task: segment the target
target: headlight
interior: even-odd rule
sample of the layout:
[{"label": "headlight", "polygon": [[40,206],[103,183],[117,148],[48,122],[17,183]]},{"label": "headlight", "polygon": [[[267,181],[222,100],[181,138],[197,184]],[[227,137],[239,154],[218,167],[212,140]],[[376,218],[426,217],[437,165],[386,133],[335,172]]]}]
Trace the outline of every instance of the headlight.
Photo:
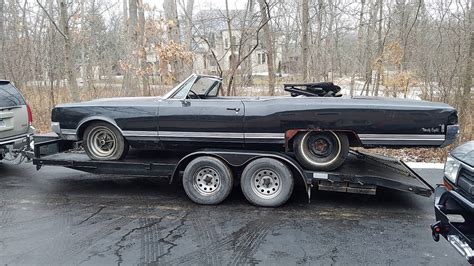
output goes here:
[{"label": "headlight", "polygon": [[458,173],[460,166],[460,162],[456,159],[449,155],[448,155],[444,170],[444,174],[446,178],[450,180],[452,183],[456,183],[456,181]]}]

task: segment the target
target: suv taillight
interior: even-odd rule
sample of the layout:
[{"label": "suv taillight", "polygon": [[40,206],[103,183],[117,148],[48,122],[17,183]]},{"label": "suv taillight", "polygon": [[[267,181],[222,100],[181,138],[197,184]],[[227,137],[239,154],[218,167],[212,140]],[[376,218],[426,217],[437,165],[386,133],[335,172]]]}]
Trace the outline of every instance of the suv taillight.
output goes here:
[{"label": "suv taillight", "polygon": [[31,127],[33,120],[33,118],[31,109],[29,105],[27,105],[28,121],[28,122]]}]

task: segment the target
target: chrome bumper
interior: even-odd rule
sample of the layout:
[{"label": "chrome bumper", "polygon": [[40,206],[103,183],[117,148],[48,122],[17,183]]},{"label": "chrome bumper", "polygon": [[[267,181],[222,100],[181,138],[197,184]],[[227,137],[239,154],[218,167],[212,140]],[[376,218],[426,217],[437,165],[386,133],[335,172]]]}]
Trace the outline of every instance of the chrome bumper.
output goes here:
[{"label": "chrome bumper", "polygon": [[53,132],[54,132],[63,139],[68,140],[76,141],[77,139],[76,130],[72,129],[61,129],[60,124],[59,122],[52,122],[51,124],[51,128]]}]

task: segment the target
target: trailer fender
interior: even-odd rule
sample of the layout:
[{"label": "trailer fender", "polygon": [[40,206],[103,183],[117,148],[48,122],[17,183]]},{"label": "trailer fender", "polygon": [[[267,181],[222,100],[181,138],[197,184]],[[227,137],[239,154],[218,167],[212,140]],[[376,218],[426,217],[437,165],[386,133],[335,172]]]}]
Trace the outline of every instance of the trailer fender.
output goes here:
[{"label": "trailer fender", "polygon": [[[195,158],[201,156],[212,156],[221,159],[229,165],[234,169],[238,168],[242,168],[251,161],[260,158],[271,158],[276,159],[284,163],[291,168],[294,174],[301,178],[307,192],[311,187],[306,178],[305,172],[296,160],[284,154],[279,153],[265,152],[257,152],[251,151],[247,152],[225,151],[199,151],[190,154],[184,157],[179,161],[174,170],[170,179],[170,185],[177,176],[178,176],[180,171],[184,170],[184,169],[189,162]],[[309,191],[307,196],[310,197]]]}]

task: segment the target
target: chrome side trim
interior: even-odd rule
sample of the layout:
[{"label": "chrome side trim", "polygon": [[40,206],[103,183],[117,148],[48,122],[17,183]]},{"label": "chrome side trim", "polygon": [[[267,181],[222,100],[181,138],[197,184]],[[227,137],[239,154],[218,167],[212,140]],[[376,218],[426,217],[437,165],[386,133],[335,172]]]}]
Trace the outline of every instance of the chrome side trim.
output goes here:
[{"label": "chrome side trim", "polygon": [[161,137],[185,138],[213,138],[234,139],[241,139],[245,138],[243,133],[238,133],[216,132],[190,132],[168,131],[158,131],[158,136]]},{"label": "chrome side trim", "polygon": [[444,141],[445,139],[445,135],[424,135],[402,134],[358,134],[360,140],[365,141],[379,140],[382,141],[400,140],[405,141],[416,140],[437,141]]},{"label": "chrome side trim", "polygon": [[155,131],[122,131],[123,136],[126,137],[158,137],[158,133]]},{"label": "chrome side trim", "polygon": [[244,133],[244,137],[247,139],[285,139],[285,134],[283,133]]},{"label": "chrome side trim", "polygon": [[76,130],[74,129],[62,129],[60,130],[61,134],[66,135],[74,135],[76,134]]},{"label": "chrome side trim", "polygon": [[160,131],[156,132],[150,131],[123,131],[123,135],[126,137],[152,137],[175,138],[205,138],[228,139],[274,139],[283,140],[286,135],[283,133],[247,133],[225,132],[192,132],[170,131]]}]

